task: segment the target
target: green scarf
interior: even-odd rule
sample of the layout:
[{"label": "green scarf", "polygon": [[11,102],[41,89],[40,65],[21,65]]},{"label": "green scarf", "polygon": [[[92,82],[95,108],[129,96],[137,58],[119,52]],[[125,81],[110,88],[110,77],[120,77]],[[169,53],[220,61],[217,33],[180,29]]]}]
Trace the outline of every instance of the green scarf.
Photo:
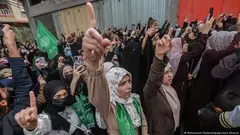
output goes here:
[{"label": "green scarf", "polygon": [[[75,97],[76,101],[77,102],[72,105],[73,110],[76,112],[76,113],[80,119],[81,122],[89,129],[93,127],[95,127],[95,122],[94,111],[94,107],[93,105],[89,103],[88,97],[83,94],[83,91],[82,91],[77,95]],[[81,89],[86,88],[83,85],[79,88]]]},{"label": "green scarf", "polygon": [[[133,123],[129,114],[124,106],[124,104],[121,104],[116,102],[116,116],[119,129],[120,133],[120,135],[136,135]],[[135,108],[140,116],[141,120],[141,124],[142,122],[142,113],[139,102],[137,100],[135,97],[131,97],[133,98],[133,104]],[[140,131],[141,133],[141,130]]]},{"label": "green scarf", "polygon": [[39,70],[36,66],[35,63],[37,58],[38,60],[39,56],[34,56],[32,66],[33,64],[33,71],[36,71],[36,75],[39,76],[40,75],[40,71]]}]

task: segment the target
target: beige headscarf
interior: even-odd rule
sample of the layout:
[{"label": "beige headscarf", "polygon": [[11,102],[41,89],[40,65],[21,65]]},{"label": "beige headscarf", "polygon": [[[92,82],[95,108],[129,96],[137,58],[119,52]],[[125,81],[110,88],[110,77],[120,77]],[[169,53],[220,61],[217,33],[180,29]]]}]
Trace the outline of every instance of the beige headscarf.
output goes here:
[{"label": "beige headscarf", "polygon": [[[170,85],[165,85],[163,83],[161,87],[165,94],[169,104],[170,104],[173,114],[175,125],[175,131],[176,129],[179,125],[180,117],[180,107],[181,107],[179,99],[177,94],[174,88]],[[168,69],[172,68],[170,64],[168,63],[166,67],[165,66],[165,71],[170,70]]]}]

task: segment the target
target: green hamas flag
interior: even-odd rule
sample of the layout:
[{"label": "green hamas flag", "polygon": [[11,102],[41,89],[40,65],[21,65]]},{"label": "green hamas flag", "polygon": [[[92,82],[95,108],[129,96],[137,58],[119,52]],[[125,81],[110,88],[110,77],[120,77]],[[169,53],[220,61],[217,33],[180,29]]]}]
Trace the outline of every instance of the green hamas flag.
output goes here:
[{"label": "green hamas flag", "polygon": [[37,43],[38,47],[42,52],[46,52],[48,53],[48,57],[51,59],[53,59],[58,52],[57,45],[57,40],[51,32],[49,32],[47,28],[39,21],[38,20],[37,35]]}]

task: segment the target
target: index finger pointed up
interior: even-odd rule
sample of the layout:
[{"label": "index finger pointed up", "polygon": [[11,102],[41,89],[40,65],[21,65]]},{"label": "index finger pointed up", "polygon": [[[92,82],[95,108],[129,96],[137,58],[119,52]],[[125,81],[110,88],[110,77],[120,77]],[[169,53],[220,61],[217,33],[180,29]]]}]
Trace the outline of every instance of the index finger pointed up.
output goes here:
[{"label": "index finger pointed up", "polygon": [[90,23],[92,28],[95,28],[96,26],[96,21],[95,16],[94,9],[91,3],[89,2],[87,2],[87,6],[90,17]]},{"label": "index finger pointed up", "polygon": [[30,91],[32,92],[29,92],[30,102],[30,107],[35,108],[37,108],[36,102],[36,98],[34,92]]}]

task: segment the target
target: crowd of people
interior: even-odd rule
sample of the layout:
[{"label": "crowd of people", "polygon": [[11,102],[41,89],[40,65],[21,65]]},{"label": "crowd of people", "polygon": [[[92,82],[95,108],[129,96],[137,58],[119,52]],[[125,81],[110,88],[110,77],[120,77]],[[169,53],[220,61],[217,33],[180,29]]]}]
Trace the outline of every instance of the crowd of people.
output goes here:
[{"label": "crowd of people", "polygon": [[16,43],[15,35],[8,24],[3,27],[3,39],[5,47],[1,49],[0,70],[0,131],[1,135],[106,135],[181,135],[185,132],[198,132],[202,131],[211,132],[217,132],[240,131],[240,96],[238,79],[240,79],[240,15],[235,19],[232,14],[222,14],[215,18],[208,16],[204,21],[196,20],[189,22],[185,20],[183,26],[176,25],[173,29],[167,20],[162,27],[158,26],[158,21],[150,17],[146,26],[142,26],[141,20],[133,30],[112,27],[106,30],[102,31],[96,27],[96,22],[93,8],[91,3],[87,3],[91,19],[91,27],[86,32],[72,33],[58,41],[58,53],[53,60],[49,59],[46,53],[40,51],[35,43]]}]

